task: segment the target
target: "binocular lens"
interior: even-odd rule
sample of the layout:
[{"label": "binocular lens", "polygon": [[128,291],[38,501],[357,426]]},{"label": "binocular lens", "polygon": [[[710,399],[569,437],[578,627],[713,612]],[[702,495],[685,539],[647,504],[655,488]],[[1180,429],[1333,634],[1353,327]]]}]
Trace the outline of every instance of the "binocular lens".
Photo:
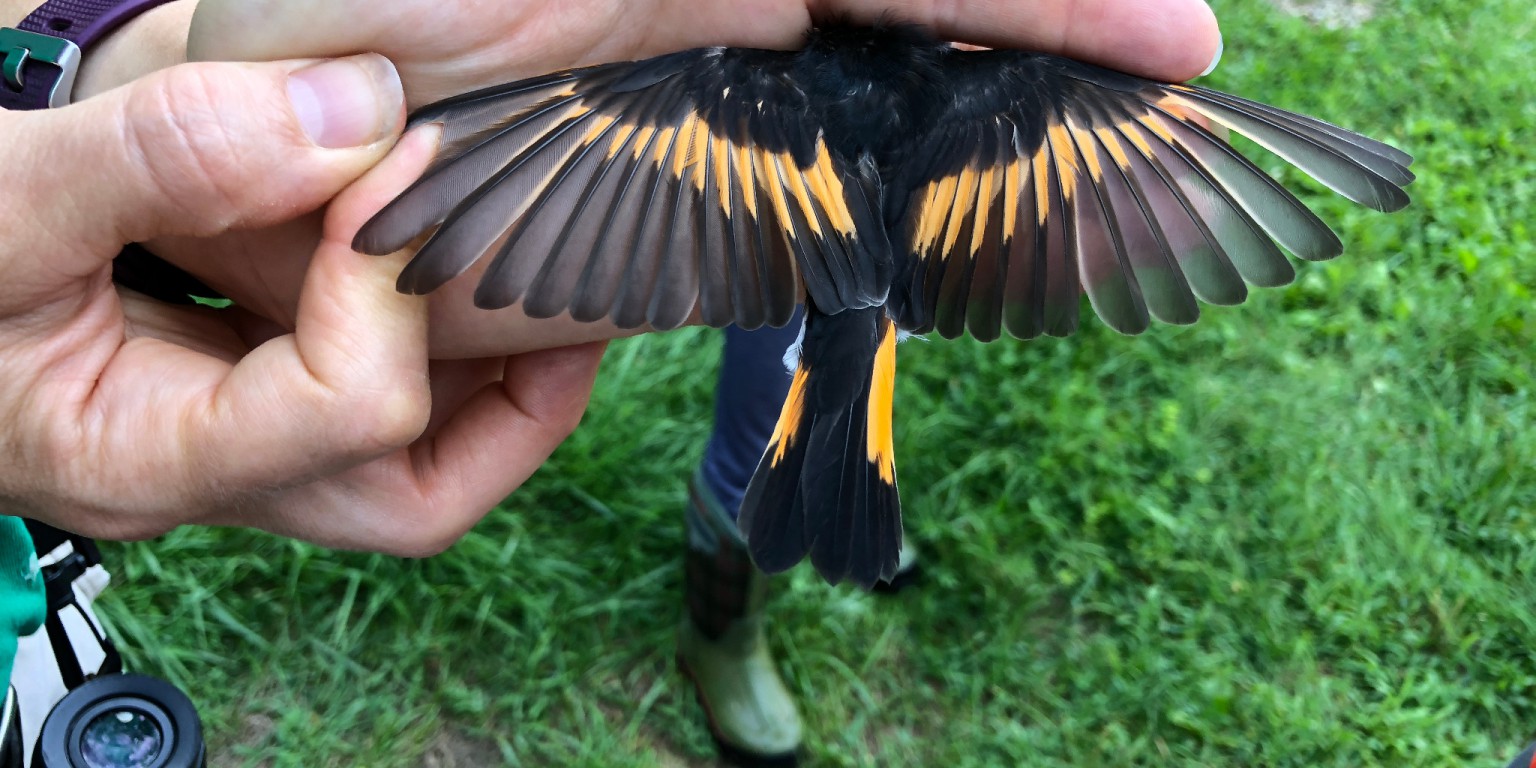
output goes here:
[{"label": "binocular lens", "polygon": [[35,768],[206,768],[206,751],[196,710],[186,696],[168,682],[143,675],[115,674],[98,677],[79,686],[58,703],[43,724],[32,763]]},{"label": "binocular lens", "polygon": [[100,713],[84,726],[80,736],[81,755],[88,768],[148,768],[154,765],[164,746],[164,735],[153,717],[138,708],[126,706]]}]

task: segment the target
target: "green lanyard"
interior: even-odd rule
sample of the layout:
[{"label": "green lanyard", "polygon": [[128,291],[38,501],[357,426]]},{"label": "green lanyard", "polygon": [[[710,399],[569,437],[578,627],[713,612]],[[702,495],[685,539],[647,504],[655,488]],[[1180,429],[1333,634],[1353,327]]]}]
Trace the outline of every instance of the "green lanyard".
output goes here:
[{"label": "green lanyard", "polygon": [[44,586],[32,541],[20,518],[0,515],[0,686],[9,681],[19,637],[34,633],[44,620],[45,606]]}]

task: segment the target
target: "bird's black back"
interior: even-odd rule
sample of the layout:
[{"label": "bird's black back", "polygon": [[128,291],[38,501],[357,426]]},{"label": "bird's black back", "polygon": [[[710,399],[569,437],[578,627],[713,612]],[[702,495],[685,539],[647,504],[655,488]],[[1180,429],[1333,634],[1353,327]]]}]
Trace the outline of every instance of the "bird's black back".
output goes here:
[{"label": "bird's black back", "polygon": [[856,163],[864,154],[872,158],[883,176],[904,162],[904,149],[912,137],[946,97],[941,60],[948,46],[933,39],[919,27],[895,24],[870,27],[836,25],[813,30],[795,63],[794,73],[815,112],[828,148],[847,162]]}]

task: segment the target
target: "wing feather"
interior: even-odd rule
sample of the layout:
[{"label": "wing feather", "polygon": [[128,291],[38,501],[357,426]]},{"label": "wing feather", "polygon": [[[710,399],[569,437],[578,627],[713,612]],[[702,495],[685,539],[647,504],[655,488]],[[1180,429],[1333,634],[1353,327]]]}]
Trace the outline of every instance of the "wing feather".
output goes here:
[{"label": "wing feather", "polygon": [[[583,172],[570,175],[566,185],[580,192],[574,206],[554,205],[554,211],[571,210],[570,216],[549,216],[541,222],[545,228],[558,226],[559,233],[550,244],[541,241],[525,244],[529,249],[558,254],[558,258],[547,259],[527,291],[524,309],[532,317],[553,317],[568,308],[575,319],[590,321],[603,317],[616,292],[618,271],[613,259],[603,259],[598,250],[613,221],[614,205],[620,200],[636,167],[633,158],[641,152],[635,146],[640,133],[634,124],[603,115],[582,151]],[[636,106],[637,111],[648,111],[656,108],[655,94],[647,94]],[[598,227],[590,225],[590,216],[600,216]],[[589,214],[594,206],[604,209]]]},{"label": "wing feather", "polygon": [[1157,110],[1139,120],[1140,125],[1200,169],[1212,184],[1221,188],[1223,195],[1237,204],[1268,233],[1293,253],[1308,260],[1326,260],[1342,253],[1342,242],[1324,223],[1293,195],[1225,143],[1198,125],[1187,123],[1161,110]]},{"label": "wing feather", "polygon": [[1150,324],[1150,315],[1139,284],[1134,277],[1132,264],[1119,223],[1107,194],[1104,165],[1109,158],[1100,156],[1097,143],[1090,133],[1075,125],[1069,116],[1064,116],[1066,142],[1081,164],[1076,170],[1075,188],[1081,199],[1073,206],[1077,218],[1078,248],[1075,258],[1080,268],[1082,282],[1097,313],[1110,326],[1124,333],[1140,333]]},{"label": "wing feather", "polygon": [[[580,219],[592,201],[593,192],[603,187],[604,175],[616,165],[609,162],[597,144],[614,132],[617,121],[599,121],[593,127],[597,141],[584,141],[569,157],[564,165],[540,193],[539,198],[513,228],[507,242],[499,249],[496,264],[507,264],[499,254],[518,247],[552,253],[566,253],[568,249],[575,250],[595,235],[595,229],[577,231],[574,223]],[[525,289],[525,310],[531,317],[553,317],[570,305],[584,271],[585,261],[577,258],[547,259],[532,276]],[[497,278],[502,288],[510,293],[516,288],[506,278]],[[569,218],[541,214],[550,211],[575,211]],[[495,298],[492,303],[510,304],[514,299],[504,296]]]},{"label": "wing feather", "polygon": [[532,316],[545,317],[568,311],[578,320],[610,319],[622,327],[672,328],[697,317],[710,325],[781,325],[790,320],[803,289],[828,313],[884,303],[893,263],[867,177],[830,154],[814,121],[805,120],[807,97],[790,74],[794,53],[711,47],[635,62],[574,70],[449,99],[419,111],[412,123],[435,122],[445,126],[438,157],[420,179],[364,226],[353,245],[370,254],[396,251],[430,231],[430,236],[400,277],[402,291],[428,293],[486,259],[475,293],[477,306],[494,309],[520,303]]},{"label": "wing feather", "polygon": [[[1308,128],[1330,137],[1334,140],[1368,152],[1399,168],[1394,173],[1405,179],[1404,183],[1412,182],[1414,176],[1408,168],[1414,161],[1410,154],[1384,143],[1313,117],[1287,111],[1259,102],[1199,86],[1183,85],[1171,85],[1169,89],[1184,93],[1195,94],[1202,98],[1215,100],[1255,116],[1261,115],[1281,125]],[[1342,153],[1357,159],[1361,156],[1345,148]]]},{"label": "wing feather", "polygon": [[644,324],[660,330],[668,330],[681,326],[693,310],[698,290],[698,277],[694,259],[699,246],[695,238],[696,228],[690,218],[694,208],[688,199],[690,192],[686,177],[686,157],[689,147],[689,139],[683,131],[693,128],[693,122],[671,136],[672,147],[667,162],[672,164],[671,173],[664,171],[659,174],[665,181],[656,193],[665,198],[665,206],[655,214],[660,218],[656,242],[660,245],[654,256],[654,266],[647,269],[649,280],[643,276],[632,284],[636,306],[645,301]]},{"label": "wing feather", "polygon": [[[1004,256],[1004,244],[1013,233],[1020,206],[1020,183],[1018,162],[1008,162],[990,170],[990,184],[980,208],[988,213],[985,223],[978,235],[973,236],[972,263],[967,266],[970,277],[970,288],[966,306],[965,323],[971,334],[982,341],[992,341],[1000,335],[1008,263]],[[1000,118],[984,134],[994,153],[1001,152],[1003,147],[1011,142],[1011,124]]]},{"label": "wing feather", "polygon": [[567,114],[510,158],[506,163],[447,213],[441,224],[419,251],[418,256],[403,270],[398,283],[401,290],[410,293],[427,293],[468,268],[473,261],[506,233],[510,224],[536,200],[538,192],[574,148],[577,127],[584,122],[584,116]]},{"label": "wing feather", "polygon": [[1339,142],[1324,139],[1318,132],[1271,119],[1267,115],[1232,108],[1217,99],[1203,98],[1199,91],[1172,92],[1159,104],[1161,108],[1181,107],[1195,111],[1248,137],[1304,171],[1336,192],[1357,203],[1385,212],[1398,210],[1407,205],[1408,198],[1401,185],[1412,182],[1413,176],[1407,169],[1371,151],[1346,154]]},{"label": "wing feather", "polygon": [[644,325],[652,311],[650,300],[670,237],[670,229],[673,223],[673,197],[665,194],[666,170],[675,147],[676,126],[668,125],[657,129],[650,160],[641,159],[645,166],[645,184],[641,187],[643,203],[635,207],[635,236],[627,245],[628,256],[618,297],[612,310],[611,318],[619,328],[634,328]]},{"label": "wing feather", "polygon": [[[571,316],[580,321],[595,321],[608,316],[617,302],[628,268],[632,245],[639,237],[643,221],[642,214],[649,202],[650,175],[653,167],[645,158],[649,156],[656,141],[656,132],[653,126],[632,126],[619,145],[609,152],[619,159],[594,190],[593,203],[607,206],[596,229],[592,246],[585,252],[582,273],[570,305]],[[585,226],[584,222],[572,219],[573,226]]]},{"label": "wing feather", "polygon": [[[703,131],[703,138],[710,143],[708,147],[700,149],[695,172],[695,192],[702,198],[695,212],[701,251],[697,254],[699,275],[699,310],[702,321],[709,326],[725,326],[735,321],[732,284],[738,260],[731,237],[729,215],[723,208],[730,201],[730,179],[727,165],[718,160],[718,144],[724,141]],[[706,254],[719,254],[719,258],[710,258]]]},{"label": "wing feather", "polygon": [[1106,164],[1106,179],[1100,187],[1109,198],[1112,209],[1119,212],[1117,222],[1124,240],[1124,251],[1138,284],[1145,287],[1143,298],[1151,315],[1164,322],[1175,324],[1193,323],[1199,316],[1198,304],[1186,277],[1178,265],[1178,259],[1138,175],[1128,170],[1131,164],[1129,153],[1135,151],[1121,144],[1114,130],[1100,127],[1091,132],[1092,139],[1112,162]]},{"label": "wing feather", "polygon": [[[892,231],[900,257],[892,309],[902,329],[992,339],[1002,330],[1024,338],[1072,333],[1082,292],[1102,320],[1123,333],[1139,333],[1154,319],[1185,324],[1198,319],[1198,300],[1219,304],[1240,303],[1249,285],[1272,286],[1290,283],[1295,273],[1281,246],[1303,260],[1323,260],[1343,252],[1339,238],[1295,196],[1207,129],[1218,124],[1245,135],[1346,197],[1381,211],[1397,210],[1408,202],[1402,187],[1413,180],[1407,153],[1327,123],[1195,86],[1165,85],[1052,56],[1001,51],[949,53],[941,74],[954,95],[923,122],[934,127],[910,140],[908,154],[919,158],[892,193],[903,196]],[[987,133],[1000,128],[1007,141],[993,141]],[[993,220],[1004,222],[993,237]]]},{"label": "wing feather", "polygon": [[[551,94],[548,100],[529,110],[502,115],[500,123],[486,124],[471,131],[456,123],[451,124],[459,131],[452,132],[445,126],[439,149],[440,156],[409,189],[387,205],[360,235],[357,245],[367,252],[391,252],[401,249],[424,230],[443,221],[456,204],[472,195],[540,138],[581,108],[573,95]],[[473,119],[477,127],[486,121]],[[447,152],[454,152],[450,161]]]},{"label": "wing feather", "polygon": [[[1078,248],[1076,218],[1072,213],[1075,178],[1062,173],[1063,163],[1054,144],[1048,143],[1039,157],[1046,162],[1037,165],[1036,172],[1048,175],[1049,205],[1051,209],[1047,222],[1050,235],[1047,241],[1046,278],[1044,308],[1045,332],[1049,335],[1063,337],[1075,332],[1078,324],[1078,307],[1081,288],[1078,269],[1072,258]],[[1068,157],[1066,163],[1071,164],[1072,158]]]},{"label": "wing feather", "polygon": [[[1213,155],[1203,150],[1216,148],[1216,144],[1207,142],[1197,133],[1185,131],[1182,124],[1168,125],[1152,116],[1131,129],[1174,167],[1175,175],[1187,198],[1193,201],[1199,217],[1208,224],[1241,277],[1250,284],[1269,287],[1287,284],[1294,278],[1294,271],[1278,247],[1267,237],[1250,212],[1271,213],[1277,209],[1254,204],[1251,196],[1247,205],[1240,202],[1243,198],[1233,194],[1234,185],[1225,184],[1222,173],[1232,167],[1221,163],[1229,156]],[[1236,179],[1236,173],[1228,173],[1227,178]]]},{"label": "wing feather", "polygon": [[[1165,232],[1179,268],[1187,279],[1192,290],[1199,299],[1217,305],[1239,304],[1247,297],[1247,287],[1220,240],[1211,229],[1200,210],[1173,173],[1151,146],[1150,139],[1133,126],[1117,126],[1112,130],[1137,151],[1127,153],[1129,177],[1151,179],[1143,188],[1148,202]],[[1199,174],[1173,152],[1169,159],[1184,169],[1183,177],[1193,177]]]}]

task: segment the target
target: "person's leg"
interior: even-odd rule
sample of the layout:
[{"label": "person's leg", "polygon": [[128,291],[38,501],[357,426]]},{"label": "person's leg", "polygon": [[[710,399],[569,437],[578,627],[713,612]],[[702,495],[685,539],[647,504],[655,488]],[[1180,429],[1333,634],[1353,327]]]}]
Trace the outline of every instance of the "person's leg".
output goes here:
[{"label": "person's leg", "polygon": [[1506,768],[1536,768],[1536,743],[1532,743],[1525,748]]},{"label": "person's leg", "polygon": [[[678,663],[696,684],[699,698],[710,718],[711,730],[724,755],[741,765],[793,765],[802,729],[795,703],[782,682],[763,638],[763,605],[769,580],[753,565],[735,521],[747,487],[773,431],[792,378],[783,360],[786,349],[797,340],[801,325],[799,313],[785,328],[746,331],[733,327],[726,329],[720,376],[716,392],[714,428],[699,468],[690,484],[686,516],[688,532],[685,583],[687,611],[679,637]],[[894,584],[907,583],[916,570],[911,548],[904,545],[902,564]]]},{"label": "person's leg", "polygon": [[783,361],[786,349],[798,339],[804,313],[801,309],[787,326],[746,331],[734,326],[725,329],[721,365],[716,393],[714,427],[700,467],[700,477],[734,521],[752,475],[771,436],[793,376]]},{"label": "person's leg", "polygon": [[782,362],[783,354],[799,333],[799,317],[784,328],[748,332],[734,327],[726,328],[721,370],[716,395],[714,428],[701,463],[690,484],[686,516],[688,545],[685,560],[685,598],[687,609],[679,634],[678,665],[693,681],[721,754],[739,765],[794,765],[801,740],[801,723],[796,705],[779,676],[764,639],[763,610],[768,579],[753,566],[736,524],[736,515],[751,476],[770,437],[791,379]]}]

